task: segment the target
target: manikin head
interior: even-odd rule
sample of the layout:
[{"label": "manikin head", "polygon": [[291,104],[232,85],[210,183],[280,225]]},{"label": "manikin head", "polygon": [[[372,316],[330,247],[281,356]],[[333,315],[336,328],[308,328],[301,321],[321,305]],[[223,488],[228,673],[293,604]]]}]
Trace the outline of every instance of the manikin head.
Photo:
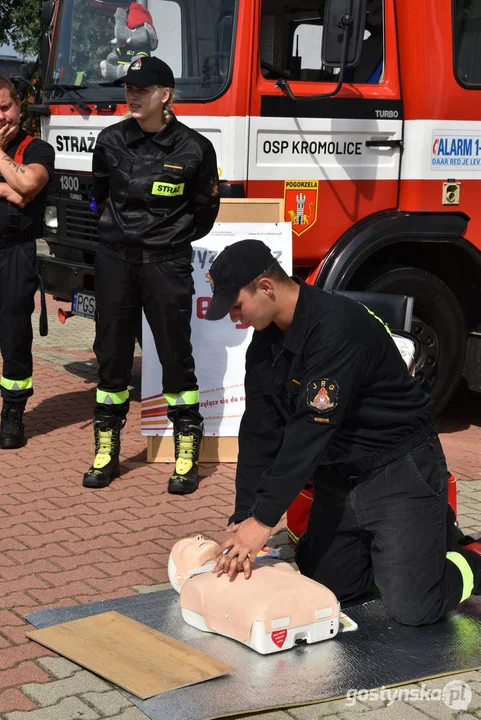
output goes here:
[{"label": "manikin head", "polygon": [[272,255],[268,247],[260,240],[246,239],[227,246],[218,256],[210,269],[210,279],[213,292],[213,296],[205,316],[206,320],[218,320],[229,314],[232,322],[251,326],[256,330],[264,330],[271,322],[276,322],[284,304],[280,301],[283,289],[296,286]]},{"label": "manikin head", "polygon": [[220,554],[220,546],[214,541],[208,539],[201,535],[195,537],[187,538],[180,540],[173,545],[169,558],[168,565],[168,572],[169,580],[173,588],[179,593],[183,584],[189,578],[188,571],[201,567],[210,561],[215,560]]}]

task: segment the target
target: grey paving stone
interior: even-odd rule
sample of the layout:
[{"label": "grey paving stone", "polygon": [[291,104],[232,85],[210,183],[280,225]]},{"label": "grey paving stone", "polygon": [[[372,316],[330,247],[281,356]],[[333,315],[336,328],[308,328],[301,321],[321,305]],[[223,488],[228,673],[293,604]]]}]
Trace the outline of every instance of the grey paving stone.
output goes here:
[{"label": "grey paving stone", "polygon": [[[377,708],[362,715],[367,720],[426,720],[427,716],[423,713],[401,701],[397,701],[388,707]],[[358,720],[359,716],[359,711],[355,712],[355,708],[360,704],[358,703],[351,711],[342,713],[338,716],[344,720]]]},{"label": "grey paving stone", "polygon": [[81,670],[81,667],[64,658],[46,657],[37,659],[37,663],[52,676],[58,679],[64,679],[70,677],[75,673]]},{"label": "grey paving stone", "polygon": [[81,699],[91,705],[97,710],[107,717],[120,713],[124,709],[132,707],[132,703],[117,690],[110,690],[112,691],[100,692],[90,692],[82,694]]},{"label": "grey paving stone", "polygon": [[[90,708],[78,698],[74,697],[62,699],[57,705],[27,712],[19,711],[4,714],[5,720],[97,720],[100,716],[91,708]],[[138,718],[122,718],[122,720],[145,720],[145,716],[142,712]]]},{"label": "grey paving stone", "polygon": [[141,594],[170,589],[172,588],[170,582],[166,582],[168,583],[164,583],[153,585],[140,585],[132,586],[132,589]]},{"label": "grey paving stone", "polygon": [[48,683],[32,683],[21,686],[22,691],[29,697],[43,707],[54,705],[63,698],[88,692],[99,692],[112,690],[111,686],[92,673],[82,670],[70,678],[55,681]]},{"label": "grey paving stone", "polygon": [[[424,713],[424,715],[437,720],[452,720],[459,715],[460,710],[458,709],[448,707],[442,700],[436,700],[428,701],[424,700],[422,701],[410,701],[407,703],[411,709],[412,708]],[[469,707],[464,709],[469,710]]]},{"label": "grey paving stone", "polygon": [[319,720],[319,718],[322,718],[322,720],[342,720],[342,715],[338,714],[334,715],[324,715],[320,716],[319,714],[315,715],[310,716],[309,720]]},{"label": "grey paving stone", "polygon": [[[340,713],[351,712],[363,713],[368,709],[364,703],[358,702],[351,707],[347,698],[340,699],[298,707],[289,708],[287,712],[296,720],[316,720],[321,717],[324,720],[330,717],[338,717]],[[379,707],[380,703],[376,706]]]},{"label": "grey paving stone", "polygon": [[147,716],[136,707],[131,707],[120,714],[113,717],[109,718],[109,720],[146,720]]},{"label": "grey paving stone", "polygon": [[291,720],[290,715],[283,711],[277,710],[272,711],[268,712],[252,715],[254,716],[236,716],[231,718],[231,720],[245,720],[250,717],[256,720]]},{"label": "grey paving stone", "polygon": [[315,715],[310,716],[309,720],[317,720],[322,717],[322,720],[342,720],[342,715],[338,714],[334,715],[324,715],[320,716],[319,714]]},{"label": "grey paving stone", "polygon": [[[404,707],[402,712],[406,712],[406,720],[415,720],[420,712],[425,716],[442,720],[450,720],[458,715],[460,711],[470,711],[479,708],[479,697],[470,686],[469,681],[477,677],[477,672],[431,679],[420,683],[397,687],[384,689],[381,696],[387,698],[385,713],[390,718],[399,716],[397,710],[391,710],[398,705],[408,706],[409,710]],[[364,704],[374,710],[378,710],[379,702],[367,700]],[[466,687],[459,696],[461,682]],[[366,719],[371,720],[373,714],[369,714]],[[357,702],[356,707],[361,704]]]}]

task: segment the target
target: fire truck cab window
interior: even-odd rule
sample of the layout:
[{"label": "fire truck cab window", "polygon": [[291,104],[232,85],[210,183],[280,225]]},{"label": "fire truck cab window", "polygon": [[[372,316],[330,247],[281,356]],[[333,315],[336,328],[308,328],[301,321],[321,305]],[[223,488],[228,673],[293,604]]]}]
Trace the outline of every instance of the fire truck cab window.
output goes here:
[{"label": "fire truck cab window", "polygon": [[[262,5],[260,40],[260,63],[262,75],[267,79],[276,80],[281,77],[294,81],[327,82],[337,82],[339,68],[324,68],[321,58],[324,4],[323,0],[291,0],[281,3],[276,0],[263,0]],[[380,83],[383,77],[384,33],[383,0],[367,0],[366,19],[366,28],[360,61],[357,67],[346,69],[344,77],[345,82],[360,83]]]},{"label": "fire truck cab window", "polygon": [[456,78],[461,85],[468,87],[481,87],[481,0],[453,0],[453,31],[454,49],[454,70]]},{"label": "fire truck cab window", "polygon": [[200,99],[204,101],[213,99],[223,92],[229,83],[235,22],[236,0],[147,0],[141,4],[127,0],[71,0],[63,3],[57,45],[46,86],[56,85],[53,92],[62,100],[72,100],[62,94],[59,85],[74,86],[78,95],[85,101],[108,100],[121,100],[124,94],[123,87],[109,87],[104,85],[124,75],[130,63],[138,57],[158,56],[170,65],[175,75],[178,102]]}]

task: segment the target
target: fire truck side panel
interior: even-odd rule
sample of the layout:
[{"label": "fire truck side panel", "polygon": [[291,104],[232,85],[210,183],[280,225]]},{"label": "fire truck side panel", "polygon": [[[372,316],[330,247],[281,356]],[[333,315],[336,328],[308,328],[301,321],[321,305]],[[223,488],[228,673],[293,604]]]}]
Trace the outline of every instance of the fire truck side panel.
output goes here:
[{"label": "fire truck side panel", "polygon": [[[440,212],[462,211],[471,218],[465,234],[474,245],[481,248],[481,214],[479,210],[479,199],[481,195],[481,88],[466,89],[456,80],[454,60],[452,2],[448,0],[420,3],[415,0],[404,0],[396,5],[401,77],[405,121],[404,138],[404,150],[401,169],[400,208],[405,211]],[[459,203],[455,205],[443,204],[443,184],[452,180],[459,183]]]},{"label": "fire truck side panel", "polygon": [[[317,263],[344,232],[367,215],[398,206],[398,188],[403,127],[393,2],[385,0],[385,57],[383,77],[379,84],[344,84],[335,98],[293,102],[281,94],[274,80],[266,79],[261,72],[261,48],[255,47],[253,65],[255,76],[250,103],[249,154],[247,193],[249,197],[285,197],[285,219],[293,223],[293,252],[296,266],[308,266]],[[289,85],[295,95],[306,97],[332,91],[332,83],[296,81],[292,80]],[[261,37],[261,17],[256,17],[255,36]],[[387,139],[393,146],[377,147],[372,144]]]},{"label": "fire truck side panel", "polygon": [[431,0],[423,2],[416,0],[401,0],[396,3],[396,18],[405,120],[426,119],[449,119],[463,121],[480,121],[479,103],[481,88],[466,89],[456,80],[453,56],[453,0]]}]

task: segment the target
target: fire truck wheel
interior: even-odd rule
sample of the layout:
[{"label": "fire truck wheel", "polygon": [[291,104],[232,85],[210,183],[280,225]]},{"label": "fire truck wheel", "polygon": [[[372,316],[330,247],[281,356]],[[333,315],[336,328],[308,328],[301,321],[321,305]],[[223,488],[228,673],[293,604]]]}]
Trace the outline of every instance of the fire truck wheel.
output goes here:
[{"label": "fire truck wheel", "polygon": [[433,395],[433,415],[439,414],[456,389],[463,369],[467,337],[463,312],[453,292],[440,278],[422,269],[406,266],[387,267],[382,274],[370,282],[366,289],[372,291],[408,295],[414,298],[413,320],[411,326],[411,331],[419,340],[421,347],[421,353],[416,369],[416,375],[423,387]]}]

